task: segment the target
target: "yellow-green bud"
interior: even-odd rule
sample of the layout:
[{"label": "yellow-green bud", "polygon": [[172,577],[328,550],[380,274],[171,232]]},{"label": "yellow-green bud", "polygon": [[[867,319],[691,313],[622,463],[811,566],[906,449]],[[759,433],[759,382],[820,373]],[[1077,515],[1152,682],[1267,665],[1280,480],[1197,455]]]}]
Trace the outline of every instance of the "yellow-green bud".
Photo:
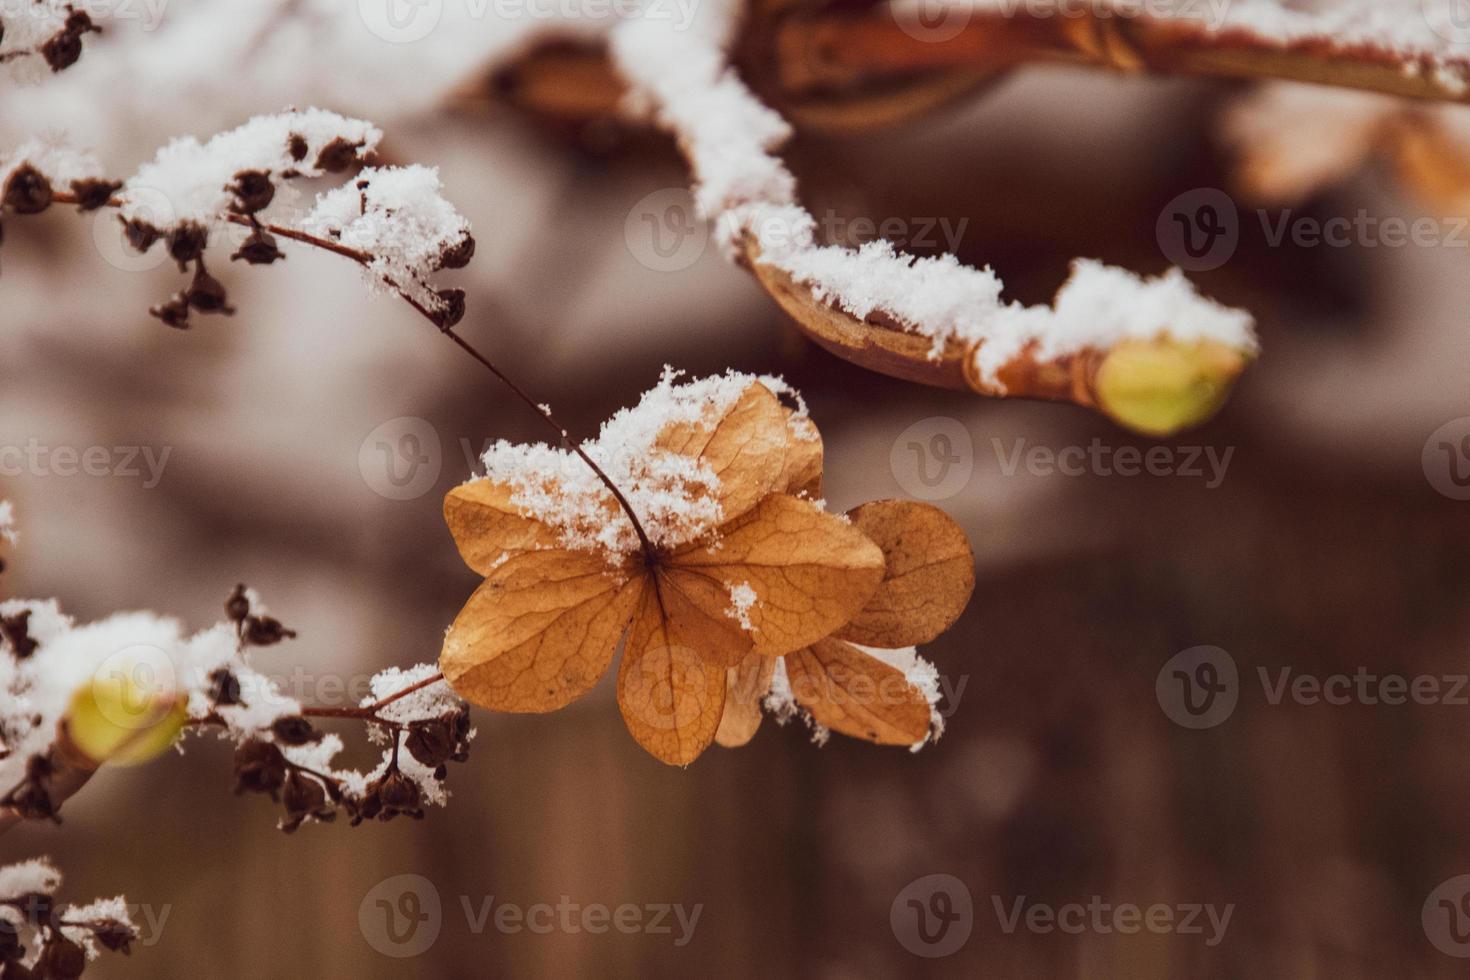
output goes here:
[{"label": "yellow-green bud", "polygon": [[1130,341],[1119,344],[1105,356],[1096,376],[1095,391],[1099,407],[1119,424],[1138,432],[1153,436],[1168,436],[1206,422],[1221,408],[1248,359],[1242,351],[1214,341],[1183,342],[1162,338],[1151,341]]},{"label": "yellow-green bud", "polygon": [[150,647],[135,647],[110,657],[94,674],[91,680],[74,694],[65,719],[66,731],[73,747],[95,763],[136,764],[150,760],[167,750],[178,737],[187,718],[186,699],[174,682],[171,663],[163,652]]}]

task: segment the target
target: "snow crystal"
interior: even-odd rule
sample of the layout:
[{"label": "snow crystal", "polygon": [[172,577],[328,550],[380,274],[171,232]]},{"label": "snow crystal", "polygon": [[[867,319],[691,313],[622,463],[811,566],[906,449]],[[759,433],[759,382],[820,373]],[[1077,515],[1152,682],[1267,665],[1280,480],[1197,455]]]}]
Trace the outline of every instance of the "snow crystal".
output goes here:
[{"label": "snow crystal", "polygon": [[322,194],[302,223],[303,230],[374,256],[365,273],[371,286],[381,289],[387,283],[433,308],[441,303],[424,282],[438,267],[445,252],[463,244],[469,235],[469,224],[442,195],[442,186],[437,168],[415,166],[364,169],[355,182]]},{"label": "snow crystal", "polygon": [[288,174],[313,177],[324,175],[322,151],[345,144],[359,160],[374,150],[383,134],[373,124],[317,109],[254,117],[239,127],[216,135],[203,144],[193,136],[174,139],[127,181],[121,193],[123,218],[142,220],[161,230],[188,221],[208,225],[221,219],[234,198],[229,186],[241,171],[264,171],[276,179]]},{"label": "snow crystal", "polygon": [[[658,385],[643,395],[637,406],[619,411],[602,425],[598,438],[582,444],[584,450],[622,491],[655,547],[673,547],[694,540],[719,525],[723,516],[717,497],[720,480],[703,461],[655,447],[659,435],[668,425],[714,419],[725,413],[751,384],[761,382],[775,390],[790,391],[783,381],[733,371],[679,384],[680,373],[666,367]],[[544,444],[520,445],[501,440],[482,456],[487,478],[510,485],[514,504],[558,531],[565,547],[580,550],[603,550],[614,555],[630,554],[640,546],[633,526],[597,475],[574,453]],[[792,430],[811,438],[799,424],[806,418],[801,408],[792,419]]]}]

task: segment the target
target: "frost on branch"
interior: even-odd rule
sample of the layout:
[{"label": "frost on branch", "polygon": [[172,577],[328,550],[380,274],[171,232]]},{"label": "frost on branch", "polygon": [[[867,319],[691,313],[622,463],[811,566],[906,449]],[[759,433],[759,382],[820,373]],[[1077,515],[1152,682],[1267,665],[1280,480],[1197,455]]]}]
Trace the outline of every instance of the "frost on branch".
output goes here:
[{"label": "frost on branch", "polygon": [[[740,8],[728,2],[703,6],[697,28],[685,34],[654,18],[640,18],[619,26],[610,37],[613,61],[633,87],[630,108],[650,115],[677,137],[697,176],[696,200],[734,256],[751,265],[765,287],[821,339],[832,341],[831,310],[847,315],[846,334],[888,325],[928,340],[930,358],[939,358],[952,348],[963,352],[965,377],[979,392],[1024,395],[1038,365],[1066,366],[1089,355],[1099,360],[1132,341],[1184,352],[1186,373],[1204,375],[1210,395],[1201,405],[1185,399],[1163,405],[1162,418],[1120,418],[1138,428],[1167,430],[1202,420],[1220,403],[1214,390],[1227,385],[1257,348],[1250,316],[1200,297],[1177,271],[1152,281],[1092,262],[1079,262],[1053,305],[1028,307],[1002,299],[1002,284],[991,270],[963,267],[953,256],[915,258],[880,240],[856,249],[817,243],[813,216],[797,203],[795,179],[774,153],[791,134],[786,122],[759,102],[732,70],[726,53]],[[1082,364],[1090,396],[1112,414],[1122,415],[1096,380],[1097,365]]]},{"label": "frost on branch", "polygon": [[[10,788],[0,799],[0,828],[16,819],[60,819],[59,808],[101,765],[139,763],[165,752],[184,731],[214,731],[234,743],[237,790],[265,793],[284,805],[283,829],[293,830],[305,821],[327,821],[344,811],[354,823],[402,815],[422,816],[424,807],[446,803],[447,763],[465,760],[473,734],[465,706],[431,666],[383,671],[371,680],[371,694],[360,706],[329,708],[305,707],[257,664],[253,653],[294,638],[295,633],[267,614],[257,595],[242,586],[228,598],[225,622],[189,636],[177,621],[149,613],[118,614],[93,624],[78,624],[61,613],[55,601],[12,600],[0,603],[0,786]],[[384,747],[379,765],[365,772],[337,767],[344,745],[340,735],[318,731],[311,718],[339,718],[366,723],[372,738]]]},{"label": "frost on branch", "polygon": [[99,31],[88,12],[55,0],[18,0],[0,7],[0,84],[33,82],[47,74],[61,71],[75,64],[83,52],[83,36]]},{"label": "frost on branch", "polygon": [[372,155],[382,135],[375,125],[314,108],[258,117],[204,142],[192,137],[176,138],[125,182],[105,181],[92,158],[34,142],[0,158],[0,204],[15,214],[36,214],[56,202],[77,204],[82,210],[116,207],[129,245],[140,253],[163,247],[182,271],[194,270],[188,287],[150,311],[173,328],[189,328],[192,314],[232,314],[224,285],[205,267],[206,248],[229,231],[238,231],[233,259],[260,266],[284,259],[279,239],[291,239],[336,252],[362,265],[370,285],[402,295],[443,327],[451,326],[464,315],[463,291],[434,288],[428,280],[437,271],[464,267],[475,251],[466,221],[442,198],[436,170],[419,166],[363,169],[347,184],[324,193],[303,217],[290,181],[358,172]]},{"label": "frost on branch", "polygon": [[78,977],[103,950],[127,954],[138,935],[125,899],[120,896],[80,905],[59,904],[55,898],[63,877],[47,859],[33,859],[0,868],[0,976],[46,980]]},{"label": "frost on branch", "polygon": [[827,513],[821,495],[822,443],[799,398],[781,380],[732,373],[683,383],[669,371],[637,406],[613,416],[585,451],[623,495],[626,510],[585,461],[549,446],[497,444],[484,456],[488,475],[459,486],[446,498],[445,515],[465,562],[486,579],[451,626],[439,664],[456,691],[477,704],[503,711],[546,712],[562,707],[589,691],[623,648],[617,683],[620,711],[633,738],[661,762],[686,766],[714,741],[733,747],[752,738],[778,669],[797,676],[793,704],[821,726],[883,744],[918,746],[937,734],[934,685],[925,685],[904,648],[934,639],[957,619],[973,591],[973,559],[962,531],[941,510],[908,501],[875,502],[842,516]]}]

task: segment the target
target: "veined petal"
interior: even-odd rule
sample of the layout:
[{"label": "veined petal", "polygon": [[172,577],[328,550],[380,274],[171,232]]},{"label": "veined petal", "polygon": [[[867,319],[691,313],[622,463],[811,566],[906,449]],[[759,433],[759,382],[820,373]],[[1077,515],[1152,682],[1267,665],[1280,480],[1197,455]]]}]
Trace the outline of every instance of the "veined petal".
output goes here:
[{"label": "veined petal", "polygon": [[887,500],[862,505],[847,514],[855,527],[872,539],[884,553],[886,571],[881,585],[853,620],[835,633],[834,637],[868,646],[894,649],[931,642],[955,622],[968,604],[975,585],[973,554],[964,532],[946,513],[930,505],[911,501]]},{"label": "veined petal", "polygon": [[902,672],[869,656],[846,642],[825,639],[784,658],[792,699],[810,713],[815,723],[843,734],[881,744],[913,746],[925,741],[931,730],[931,707],[925,695],[907,681]]},{"label": "veined petal", "polygon": [[724,710],[726,667],[687,643],[690,638],[675,615],[667,611],[667,601],[650,580],[633,621],[618,674],[618,703],[630,733],[652,756],[670,765],[688,765],[712,743]]},{"label": "veined petal", "polygon": [[756,649],[768,655],[781,655],[815,642],[842,626],[861,610],[883,579],[884,565],[882,551],[865,535],[843,519],[826,513],[810,502],[775,493],[743,517],[722,526],[712,541],[685,547],[667,561],[669,572],[682,583],[689,574],[701,576],[722,587],[685,592],[702,605],[722,601],[723,608],[706,609],[711,615],[724,614],[731,608],[731,589],[748,588],[756,597],[745,611]]},{"label": "veined petal", "polygon": [[508,485],[487,479],[477,479],[457,486],[446,495],[444,503],[445,519],[466,565],[482,575],[488,575],[508,557],[531,551],[549,550],[561,547],[557,534],[551,527],[523,513],[512,501],[512,489]]},{"label": "veined petal", "polygon": [[691,422],[672,423],[661,432],[655,444],[657,448],[698,459],[708,465],[720,481],[717,498],[721,506],[722,518],[727,521],[746,513],[777,487],[787,452],[787,432],[785,410],[775,395],[762,384],[752,382],[724,414]]},{"label": "veined petal", "polygon": [[517,555],[494,570],[461,611],[446,637],[439,663],[454,691],[473,703],[496,710],[518,712],[545,712],[560,708],[590,690],[610,666],[619,639],[631,618],[647,577],[610,570],[605,561],[595,556],[563,551],[541,551]]}]

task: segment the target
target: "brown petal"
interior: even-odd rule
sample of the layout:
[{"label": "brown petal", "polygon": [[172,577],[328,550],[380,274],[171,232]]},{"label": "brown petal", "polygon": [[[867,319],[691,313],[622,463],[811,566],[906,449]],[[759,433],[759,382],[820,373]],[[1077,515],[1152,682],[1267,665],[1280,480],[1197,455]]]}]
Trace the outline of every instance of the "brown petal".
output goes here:
[{"label": "brown petal", "polygon": [[470,599],[449,630],[438,663],[456,692],[471,702],[496,710],[516,712],[545,712],[560,708],[590,690],[609,667],[621,634],[629,622],[646,577],[612,573],[600,557],[565,551],[542,551],[512,557],[491,574]]},{"label": "brown petal", "polygon": [[466,564],[481,575],[489,575],[504,557],[531,551],[555,549],[561,547],[556,532],[540,521],[525,515],[511,501],[512,489],[507,485],[484,478],[462,484],[447,493],[444,504],[445,519]]},{"label": "brown petal", "polygon": [[696,422],[671,424],[662,431],[655,445],[659,448],[703,460],[721,480],[718,495],[724,521],[733,519],[749,511],[765,496],[777,488],[786,455],[787,436],[784,409],[775,395],[763,385],[753,382],[724,415],[704,418]]},{"label": "brown petal", "polygon": [[754,736],[762,721],[761,702],[770,687],[776,658],[752,652],[737,666],[727,670],[725,707],[716,736],[717,743],[724,747],[735,748],[747,744]]},{"label": "brown petal", "polygon": [[900,671],[865,654],[846,642],[824,640],[787,656],[784,661],[794,701],[811,713],[814,722],[840,733],[886,745],[915,745],[929,736],[932,710],[925,696],[908,682]]},{"label": "brown petal", "polygon": [[939,508],[912,501],[892,500],[869,503],[848,513],[854,525],[880,546],[887,562],[883,582],[857,616],[833,635],[838,639],[888,649],[918,645],[933,640],[951,626],[967,606],[975,584],[973,555],[963,530]]},{"label": "brown petal", "polygon": [[631,734],[652,756],[669,765],[686,765],[696,759],[713,740],[723,713],[726,689],[726,669],[687,644],[683,630],[674,627],[659,594],[650,581],[633,622],[618,674],[618,699],[621,713]]},{"label": "brown petal", "polygon": [[824,463],[823,454],[823,445],[819,431],[810,418],[795,418],[794,411],[786,410],[787,426],[786,452],[782,473],[777,484],[779,491],[795,496],[803,496],[813,499],[820,498]]},{"label": "brown petal", "polygon": [[[882,552],[867,536],[839,517],[825,513],[812,503],[785,495],[771,495],[744,517],[722,526],[713,543],[687,546],[668,560],[668,575],[712,615],[726,615],[731,606],[730,589],[747,584],[757,596],[747,613],[757,651],[776,656],[815,642],[846,623],[863,608],[882,580],[884,567]],[[690,575],[708,580],[701,591],[687,584]]]}]

